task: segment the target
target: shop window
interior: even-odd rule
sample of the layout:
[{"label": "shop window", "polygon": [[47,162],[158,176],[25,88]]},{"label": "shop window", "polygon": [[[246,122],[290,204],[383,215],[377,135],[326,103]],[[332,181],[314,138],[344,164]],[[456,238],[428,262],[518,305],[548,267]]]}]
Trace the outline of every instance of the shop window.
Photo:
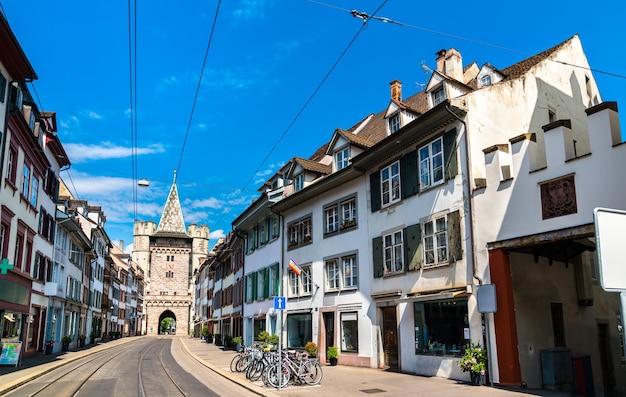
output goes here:
[{"label": "shop window", "polygon": [[295,313],[287,315],[287,348],[303,348],[307,342],[312,341],[312,317],[311,313]]},{"label": "shop window", "polygon": [[424,302],[414,302],[415,354],[460,356],[464,347],[469,341],[469,330],[467,300],[461,299]]},{"label": "shop window", "polygon": [[346,352],[358,352],[358,320],[356,312],[350,312],[348,313],[341,313],[341,351]]}]

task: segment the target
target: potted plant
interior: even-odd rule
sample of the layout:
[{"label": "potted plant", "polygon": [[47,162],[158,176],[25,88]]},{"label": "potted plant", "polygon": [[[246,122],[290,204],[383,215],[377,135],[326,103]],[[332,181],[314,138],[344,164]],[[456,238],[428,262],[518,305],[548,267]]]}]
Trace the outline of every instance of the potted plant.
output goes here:
[{"label": "potted plant", "polygon": [[224,345],[225,347],[230,349],[231,348],[233,347],[233,341],[232,336],[228,335],[224,335],[223,337]]},{"label": "potted plant", "polygon": [[241,351],[242,347],[243,341],[241,336],[237,336],[233,338],[232,337],[232,342],[235,346],[236,351],[239,352]]},{"label": "potted plant", "polygon": [[54,341],[52,340],[47,340],[44,344],[45,350],[44,348],[44,352],[46,355],[50,355],[52,352],[54,344]]},{"label": "potted plant", "polygon": [[485,349],[478,343],[475,344],[471,343],[465,346],[465,351],[462,357],[458,362],[459,367],[461,368],[463,372],[470,372],[470,380],[472,385],[480,385],[482,376],[484,376],[487,366],[487,355]]},{"label": "potted plant", "polygon": [[62,343],[62,351],[68,351],[69,349],[69,345],[72,341],[71,337],[69,336],[64,336],[61,341]]},{"label": "potted plant", "polygon": [[318,352],[318,347],[314,342],[310,341],[308,342],[307,342],[305,346],[305,350],[310,357],[316,357]]},{"label": "potted plant", "polygon": [[85,346],[86,335],[80,334],[78,338],[79,346],[81,348]]},{"label": "potted plant", "polygon": [[216,334],[214,335],[215,339],[215,343],[217,346],[221,346],[223,345],[223,341],[222,336],[221,334]]},{"label": "potted plant", "polygon": [[335,346],[330,346],[327,348],[327,352],[326,356],[329,360],[332,367],[337,365],[338,355],[338,348]]},{"label": "potted plant", "polygon": [[279,341],[279,336],[275,334],[271,334],[267,339],[267,342],[268,348],[272,349],[270,350],[275,350],[278,345]]},{"label": "potted plant", "polygon": [[201,336],[203,340],[206,340],[206,336],[208,335],[208,326],[203,324],[201,332]]},{"label": "potted plant", "polygon": [[213,343],[214,338],[212,333],[207,333],[205,339],[206,343]]}]

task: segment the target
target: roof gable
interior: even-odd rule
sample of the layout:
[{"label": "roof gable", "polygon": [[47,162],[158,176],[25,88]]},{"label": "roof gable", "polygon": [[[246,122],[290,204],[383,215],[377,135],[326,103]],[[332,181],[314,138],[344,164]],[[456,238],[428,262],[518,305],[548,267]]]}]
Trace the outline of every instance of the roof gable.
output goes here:
[{"label": "roof gable", "polygon": [[181,207],[180,204],[175,178],[170,190],[157,230],[157,234],[161,233],[174,234],[180,234],[187,235]]}]

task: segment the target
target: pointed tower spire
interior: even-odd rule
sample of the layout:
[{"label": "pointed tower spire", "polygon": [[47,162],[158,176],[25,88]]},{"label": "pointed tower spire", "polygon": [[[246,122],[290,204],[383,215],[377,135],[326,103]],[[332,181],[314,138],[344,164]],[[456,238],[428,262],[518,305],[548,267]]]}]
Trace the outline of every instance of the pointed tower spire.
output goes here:
[{"label": "pointed tower spire", "polygon": [[174,171],[174,179],[157,229],[157,233],[173,233],[186,235],[185,225],[176,185],[176,171]]}]

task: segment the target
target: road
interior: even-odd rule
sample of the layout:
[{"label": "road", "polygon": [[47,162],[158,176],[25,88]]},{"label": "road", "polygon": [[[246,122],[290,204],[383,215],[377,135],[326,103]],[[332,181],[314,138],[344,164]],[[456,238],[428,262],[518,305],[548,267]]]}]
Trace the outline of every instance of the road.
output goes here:
[{"label": "road", "polygon": [[71,396],[107,397],[112,396],[126,397],[135,395],[140,397],[209,396],[236,395],[246,397],[257,395],[210,370],[189,355],[182,346],[179,337],[160,337],[158,338],[139,338],[134,341],[81,358],[69,364],[56,369],[5,395],[10,396],[56,397]]}]

